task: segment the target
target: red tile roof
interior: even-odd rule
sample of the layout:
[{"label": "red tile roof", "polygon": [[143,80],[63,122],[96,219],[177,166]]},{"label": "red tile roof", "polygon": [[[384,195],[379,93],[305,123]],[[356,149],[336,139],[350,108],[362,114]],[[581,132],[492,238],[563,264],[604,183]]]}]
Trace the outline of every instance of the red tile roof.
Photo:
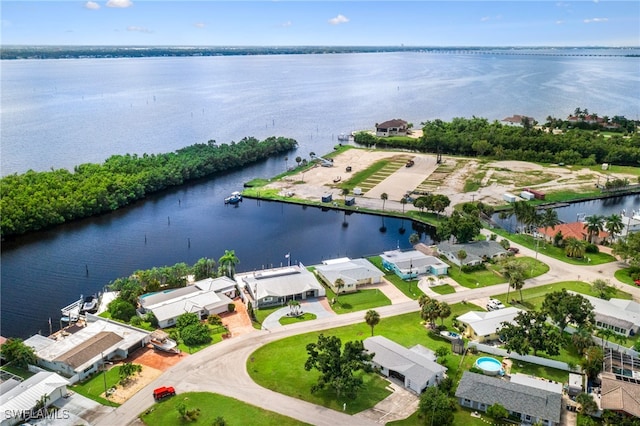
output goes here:
[{"label": "red tile roof", "polygon": [[[582,222],[573,222],[569,223],[556,225],[554,229],[550,227],[546,228],[539,228],[538,233],[551,237],[555,236],[559,231],[561,232],[564,239],[571,237],[581,240],[585,240],[588,236],[588,232],[586,228],[586,224]],[[609,235],[607,232],[601,231],[598,236],[601,239],[607,238]]]}]

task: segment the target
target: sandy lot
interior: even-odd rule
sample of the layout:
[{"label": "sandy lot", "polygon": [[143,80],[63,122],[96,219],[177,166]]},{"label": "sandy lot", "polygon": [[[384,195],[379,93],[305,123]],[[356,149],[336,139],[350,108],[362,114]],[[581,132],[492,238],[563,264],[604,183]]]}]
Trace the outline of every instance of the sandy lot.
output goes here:
[{"label": "sandy lot", "polygon": [[[140,374],[131,378],[125,387],[118,385],[114,393],[113,393],[107,398],[111,401],[122,404],[128,399],[162,374],[161,370],[156,369],[143,365],[142,370]],[[106,398],[103,392],[101,396]]]},{"label": "sandy lot", "polygon": [[[395,171],[362,195],[357,197],[355,206],[382,209],[382,202],[380,196],[383,192],[389,194],[384,209],[401,211],[403,206],[398,202],[406,192],[426,187],[431,192],[447,195],[451,200],[451,206],[468,201],[480,201],[492,205],[502,205],[504,192],[511,192],[518,195],[522,187],[530,187],[541,191],[591,189],[599,182],[604,182],[608,178],[626,177],[635,181],[634,176],[601,171],[594,171],[586,168],[573,170],[563,166],[551,166],[547,167],[522,161],[498,161],[486,163],[470,158],[457,158],[443,156],[441,165],[436,164],[436,155],[399,152],[378,151],[363,149],[350,149],[334,158],[333,167],[322,167],[318,165],[311,169],[272,183],[267,186],[278,189],[282,195],[286,195],[299,199],[320,201],[323,194],[332,192],[334,199],[341,199],[341,184],[349,180],[353,173],[363,170],[382,159],[401,155],[413,157],[416,165],[408,169],[400,165]],[[463,193],[465,183],[470,181],[475,182],[478,190]],[[352,172],[346,172],[347,165],[352,168]],[[405,209],[414,208],[410,204],[406,204]],[[341,182],[335,182],[339,177]]]}]

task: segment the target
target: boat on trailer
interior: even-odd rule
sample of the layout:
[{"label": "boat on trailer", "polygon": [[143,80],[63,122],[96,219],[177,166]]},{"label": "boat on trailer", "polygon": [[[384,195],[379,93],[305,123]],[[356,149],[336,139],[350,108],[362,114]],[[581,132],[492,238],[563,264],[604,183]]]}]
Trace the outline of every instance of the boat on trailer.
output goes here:
[{"label": "boat on trailer", "polygon": [[177,346],[177,342],[169,337],[167,333],[161,330],[156,330],[151,334],[151,338],[150,342],[155,349],[161,351],[171,353],[179,353],[180,351]]}]

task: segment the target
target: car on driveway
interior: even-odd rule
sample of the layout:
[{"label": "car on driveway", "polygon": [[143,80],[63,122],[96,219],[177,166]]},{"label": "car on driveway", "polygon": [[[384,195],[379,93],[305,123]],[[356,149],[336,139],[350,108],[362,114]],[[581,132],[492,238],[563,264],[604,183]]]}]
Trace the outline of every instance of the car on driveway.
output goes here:
[{"label": "car on driveway", "polygon": [[500,301],[496,299],[489,299],[489,301],[486,306],[487,310],[490,311],[502,309],[506,308],[505,307],[505,305]]}]

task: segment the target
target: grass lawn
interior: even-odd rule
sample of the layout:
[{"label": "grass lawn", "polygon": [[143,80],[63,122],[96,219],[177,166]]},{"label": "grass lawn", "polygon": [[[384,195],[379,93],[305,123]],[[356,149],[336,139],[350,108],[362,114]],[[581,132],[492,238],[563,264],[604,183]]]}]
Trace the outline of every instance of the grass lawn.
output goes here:
[{"label": "grass lawn", "polygon": [[15,367],[11,365],[5,365],[0,368],[0,369],[7,372],[24,379],[27,379],[31,377],[35,374],[27,370],[17,367]]},{"label": "grass lawn", "polygon": [[[262,347],[252,354],[247,363],[247,370],[254,381],[264,387],[290,396],[341,411],[343,400],[337,400],[334,393],[328,390],[312,395],[309,388],[317,381],[318,371],[304,371],[304,364],[307,358],[306,344],[315,343],[320,332],[313,332],[276,341]],[[449,341],[436,335],[428,333],[417,312],[382,319],[374,329],[374,334],[384,336],[406,347],[420,344],[433,350],[442,347],[452,347]],[[386,382],[375,374],[364,375],[365,387],[357,399],[347,403],[347,412],[352,414],[371,407],[387,396]],[[362,323],[323,331],[324,335],[336,335],[343,341],[363,340],[371,335],[371,329],[362,319]],[[449,353],[444,364],[448,367],[448,375],[456,377],[457,373],[472,366],[477,356],[469,355],[465,357],[461,366],[462,356]],[[443,322],[446,326],[452,330],[452,318],[468,311],[481,308],[470,304],[451,304],[452,315]]]},{"label": "grass lawn", "polygon": [[[498,263],[486,263],[487,268],[482,270],[467,272],[461,271],[459,267],[450,263],[444,259],[450,266],[448,273],[449,276],[461,285],[468,288],[476,288],[490,286],[507,282],[501,273],[502,266]],[[525,279],[539,276],[549,271],[549,266],[542,262],[530,257],[516,257],[515,260],[520,263],[526,265],[525,275]]]},{"label": "grass lawn", "polygon": [[[303,422],[269,411],[251,405],[232,398],[213,393],[199,392],[190,392],[180,394],[157,403],[140,415],[140,419],[147,425],[176,425],[187,424],[196,426],[203,425],[211,426],[218,417],[222,417],[227,425],[241,425],[266,426],[271,425],[283,426],[306,425]],[[188,409],[200,408],[200,414],[196,421],[190,422],[180,419],[176,407],[179,402],[183,402]]]},{"label": "grass lawn", "polygon": [[181,340],[178,344],[178,349],[184,352],[191,354],[195,353],[211,345],[219,342],[223,340],[222,335],[228,332],[223,327],[219,326],[214,326],[210,324],[206,324],[209,329],[212,340],[208,343],[200,345],[194,346],[186,346]]},{"label": "grass lawn", "polygon": [[[580,259],[572,258],[566,256],[564,249],[554,246],[549,243],[545,243],[539,242],[539,253],[552,257],[570,264],[583,265],[597,265],[612,262],[616,260],[612,255],[605,253],[587,253],[584,258]],[[535,251],[535,242],[532,236],[523,234],[512,234],[502,229],[494,228],[491,231],[507,239],[531,249]]]},{"label": "grass lawn", "polygon": [[391,301],[382,292],[377,289],[363,290],[359,290],[353,293],[340,294],[338,298],[330,288],[326,287],[326,296],[329,301],[336,299],[336,303],[332,304],[331,306],[334,312],[338,314],[348,313],[363,310],[367,310],[382,306],[390,305]]},{"label": "grass lawn", "polygon": [[418,287],[418,280],[405,281],[395,274],[384,269],[382,265],[382,260],[380,256],[371,256],[373,257],[366,258],[379,269],[385,273],[384,278],[392,284],[408,297],[415,300],[421,295],[425,293]]},{"label": "grass lawn", "polygon": [[[537,377],[542,377],[561,383],[567,382],[569,377],[569,372],[567,371],[552,368],[513,359],[513,363],[511,369],[511,373],[519,373],[531,375]],[[566,359],[557,359],[566,362]],[[577,363],[574,359],[573,363]]]},{"label": "grass lawn", "polygon": [[614,274],[615,278],[624,283],[632,286],[636,286],[635,285],[634,281],[630,274],[632,271],[636,271],[635,268],[625,268],[617,270]]},{"label": "grass lawn", "polygon": [[441,285],[430,287],[431,290],[441,295],[450,294],[455,293],[455,288],[448,284],[444,284],[442,285]]},{"label": "grass lawn", "polygon": [[305,313],[301,315],[296,317],[282,317],[279,321],[281,325],[285,325],[292,324],[305,321],[313,320],[317,318],[318,317],[314,314],[310,313]]},{"label": "grass lawn", "polygon": [[[106,389],[116,387],[120,379],[119,374],[120,366],[116,366],[106,371],[106,374],[102,372],[95,374],[87,380],[81,383],[71,386],[72,390],[80,394],[104,405],[113,406],[119,406],[119,404],[109,401],[102,396]],[[106,387],[105,384],[105,375],[106,377]]]}]

